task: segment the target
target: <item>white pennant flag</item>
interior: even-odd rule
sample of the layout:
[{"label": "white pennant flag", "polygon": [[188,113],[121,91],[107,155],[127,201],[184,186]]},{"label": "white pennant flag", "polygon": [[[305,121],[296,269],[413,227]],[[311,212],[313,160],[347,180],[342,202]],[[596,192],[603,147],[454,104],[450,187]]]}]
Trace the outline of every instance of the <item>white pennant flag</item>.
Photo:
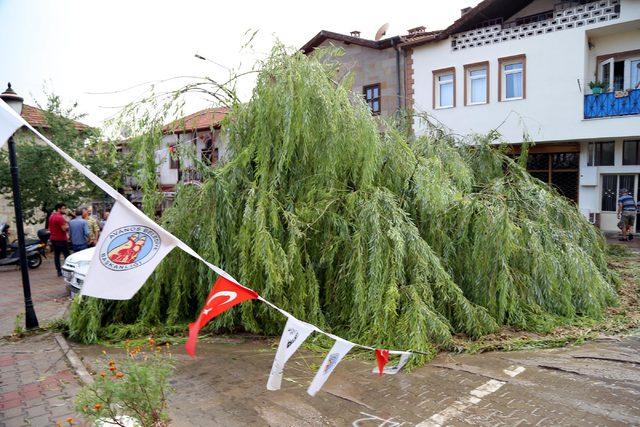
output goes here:
[{"label": "white pennant flag", "polygon": [[322,387],[337,365],[355,344],[335,336],[336,341],[320,367],[315,376],[307,391],[313,397]]},{"label": "white pennant flag", "polygon": [[159,226],[145,216],[130,209],[117,201],[113,208],[97,243],[93,257],[80,294],[104,299],[119,300],[129,299],[138,291],[160,262],[176,245],[175,239]]},{"label": "white pennant flag", "polygon": [[5,143],[24,123],[24,119],[6,103],[2,100],[0,100],[0,148],[2,148]]},{"label": "white pennant flag", "polygon": [[297,350],[311,333],[317,329],[314,326],[301,321],[293,317],[289,316],[286,324],[276,353],[267,385],[267,390],[279,390],[281,387],[284,366],[289,359]]}]

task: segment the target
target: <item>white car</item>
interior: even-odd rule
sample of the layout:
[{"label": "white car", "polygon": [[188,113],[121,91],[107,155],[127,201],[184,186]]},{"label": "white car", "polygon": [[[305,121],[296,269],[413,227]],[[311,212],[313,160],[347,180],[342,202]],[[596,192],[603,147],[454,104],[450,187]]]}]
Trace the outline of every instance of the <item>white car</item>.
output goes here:
[{"label": "white car", "polygon": [[84,250],[74,253],[66,258],[63,266],[62,267],[63,278],[70,292],[71,297],[75,296],[81,289],[92,258],[94,254],[95,248],[89,248]]}]

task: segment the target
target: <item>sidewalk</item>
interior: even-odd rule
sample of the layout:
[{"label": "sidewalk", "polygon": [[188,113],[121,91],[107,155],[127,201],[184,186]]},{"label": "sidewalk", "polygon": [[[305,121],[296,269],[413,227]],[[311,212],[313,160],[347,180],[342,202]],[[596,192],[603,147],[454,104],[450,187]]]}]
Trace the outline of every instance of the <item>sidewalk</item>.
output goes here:
[{"label": "sidewalk", "polygon": [[[52,257],[50,254],[38,269],[29,270],[32,297],[36,314],[41,327],[52,321],[63,317],[70,303],[63,279],[57,276]],[[24,329],[24,299],[20,271],[18,267],[1,267],[0,272],[0,337],[10,335],[14,332],[17,317],[21,315],[18,325]]]},{"label": "sidewalk", "polygon": [[75,413],[73,400],[80,386],[64,354],[51,333],[45,333],[14,341],[4,338],[0,340],[0,426],[55,426],[58,421],[63,425],[69,425],[66,420],[70,417],[74,419],[74,425],[79,425]]},{"label": "sidewalk", "polygon": [[634,239],[630,241],[622,241],[618,240],[621,235],[612,233],[606,235],[606,239],[608,244],[613,245],[618,245],[626,247],[632,251],[640,253],[640,235],[634,234]]},{"label": "sidewalk", "polygon": [[[20,339],[8,337],[13,333],[17,322],[19,327],[24,328],[24,303],[20,270],[16,268],[3,268],[0,272],[0,338],[0,359],[0,427],[27,426],[55,426],[58,421],[63,425],[69,425],[67,419],[71,417],[77,426],[73,400],[80,386],[63,352],[51,333],[37,334]],[[69,300],[62,279],[57,277],[52,259],[48,258],[38,269],[29,270],[32,294],[36,314],[41,326],[63,317],[69,305]]]}]

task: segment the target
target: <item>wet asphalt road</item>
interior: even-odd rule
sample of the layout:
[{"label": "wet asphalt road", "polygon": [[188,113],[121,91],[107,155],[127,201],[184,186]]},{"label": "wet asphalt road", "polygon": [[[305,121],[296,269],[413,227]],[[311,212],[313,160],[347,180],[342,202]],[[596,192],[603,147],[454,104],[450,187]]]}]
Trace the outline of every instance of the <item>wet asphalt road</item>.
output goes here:
[{"label": "wet asphalt road", "polygon": [[[314,397],[307,396],[306,389],[323,358],[303,351],[296,354],[286,365],[282,390],[266,391],[266,382],[275,351],[264,340],[198,344],[198,358],[191,359],[180,350],[173,351],[180,363],[171,383],[176,390],[171,399],[171,413],[174,424],[180,426],[243,426],[247,425],[296,426],[334,425],[347,426],[407,426],[470,425],[496,426],[536,425],[553,426],[640,425],[640,336],[619,339],[603,339],[580,346],[560,349],[486,353],[478,355],[458,355],[442,354],[428,365],[410,372],[380,377],[371,373],[373,362],[346,359],[336,369],[322,390]],[[77,350],[89,359],[95,352],[95,348]]]}]

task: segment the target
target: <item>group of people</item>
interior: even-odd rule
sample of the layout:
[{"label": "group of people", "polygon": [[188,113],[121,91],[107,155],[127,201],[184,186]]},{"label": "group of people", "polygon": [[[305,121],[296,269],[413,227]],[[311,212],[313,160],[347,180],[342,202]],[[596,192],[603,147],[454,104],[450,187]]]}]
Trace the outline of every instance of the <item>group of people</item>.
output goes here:
[{"label": "group of people", "polygon": [[68,215],[73,218],[69,220],[64,216],[68,209],[64,203],[59,203],[54,207],[54,212],[50,215],[48,223],[50,235],[50,239],[54,254],[54,261],[58,276],[62,276],[61,263],[60,258],[62,254],[66,258],[69,254],[69,241],[71,244],[71,249],[75,252],[83,250],[96,245],[101,231],[109,215],[109,211],[105,211],[100,222],[93,214],[92,207],[79,207],[75,210],[74,215]]}]

